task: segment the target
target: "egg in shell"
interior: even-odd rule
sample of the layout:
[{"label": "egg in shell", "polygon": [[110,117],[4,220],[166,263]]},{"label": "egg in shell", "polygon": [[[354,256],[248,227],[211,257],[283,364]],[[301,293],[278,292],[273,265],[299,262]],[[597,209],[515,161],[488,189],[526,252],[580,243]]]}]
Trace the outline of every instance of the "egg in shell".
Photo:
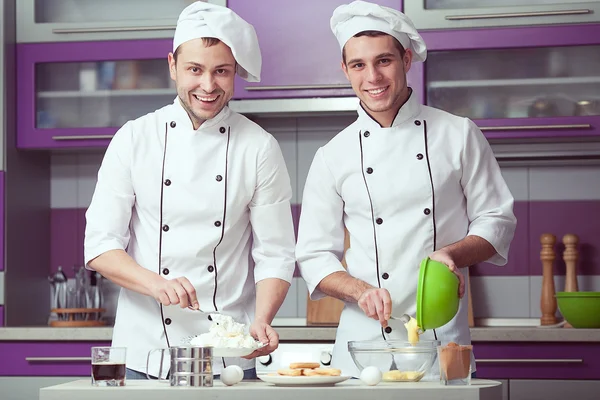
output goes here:
[{"label": "egg in shell", "polygon": [[238,383],[242,380],[243,376],[243,371],[240,366],[235,365],[231,365],[222,370],[220,377],[220,379],[225,385],[230,386],[234,385]]},{"label": "egg in shell", "polygon": [[240,366],[236,365],[231,365],[232,369],[234,369],[237,371],[238,375],[238,383],[243,380],[244,375],[244,371],[243,370]]},{"label": "egg in shell", "polygon": [[361,371],[360,377],[361,381],[365,384],[370,386],[374,386],[381,382],[382,378],[382,372],[375,366],[368,366]]}]

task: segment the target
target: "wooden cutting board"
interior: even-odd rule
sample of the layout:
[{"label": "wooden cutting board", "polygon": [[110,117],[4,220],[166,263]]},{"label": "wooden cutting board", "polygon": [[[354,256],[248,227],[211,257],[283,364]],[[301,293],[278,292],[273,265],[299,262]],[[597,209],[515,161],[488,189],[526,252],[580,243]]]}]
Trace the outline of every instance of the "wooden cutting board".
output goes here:
[{"label": "wooden cutting board", "polygon": [[[314,326],[338,326],[341,314],[344,304],[342,301],[328,296],[322,299],[315,301],[311,300],[307,293],[307,325]],[[344,257],[342,260],[342,264],[346,269],[345,255],[346,251],[350,246],[349,235],[347,230],[345,230],[344,249]]]}]

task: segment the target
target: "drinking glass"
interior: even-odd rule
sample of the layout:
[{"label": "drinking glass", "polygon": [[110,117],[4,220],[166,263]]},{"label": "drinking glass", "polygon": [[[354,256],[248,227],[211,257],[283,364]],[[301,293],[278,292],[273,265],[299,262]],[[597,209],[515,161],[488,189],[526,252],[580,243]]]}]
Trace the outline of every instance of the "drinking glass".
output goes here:
[{"label": "drinking glass", "polygon": [[92,385],[97,386],[125,386],[126,364],[126,348],[122,347],[92,347],[91,351],[92,365]]}]

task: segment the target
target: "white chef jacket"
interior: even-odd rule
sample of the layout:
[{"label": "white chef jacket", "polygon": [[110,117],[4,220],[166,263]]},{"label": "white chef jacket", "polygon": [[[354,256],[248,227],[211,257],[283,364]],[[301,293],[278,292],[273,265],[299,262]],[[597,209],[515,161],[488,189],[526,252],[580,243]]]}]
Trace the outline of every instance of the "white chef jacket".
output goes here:
[{"label": "white chef jacket", "polygon": [[[412,95],[399,111],[391,127],[383,128],[359,106],[358,119],[317,151],[310,169],[304,190],[296,254],[302,276],[306,281],[312,299],[319,299],[325,295],[315,288],[324,277],[344,269],[340,262],[344,247],[344,225],[350,234],[350,247],[346,254],[347,270],[349,274],[374,286],[388,289],[392,299],[392,315],[398,317],[405,313],[414,317],[416,313],[416,295],[420,261],[436,250],[458,241],[469,235],[477,235],[489,241],[498,252],[488,261],[498,265],[505,265],[516,224],[513,208],[513,198],[503,179],[497,162],[485,137],[472,121],[423,105]],[[367,318],[356,303],[346,303],[341,315],[334,348],[332,364],[348,375],[358,376],[358,371],[347,349],[348,341],[359,340],[408,339],[403,323],[390,320],[388,332],[382,330],[379,321]],[[443,344],[452,341],[462,344],[470,344],[470,331],[468,325],[468,298],[466,294],[461,300],[458,313],[447,325],[435,330],[435,335]],[[427,330],[420,340],[434,340],[434,331]],[[431,373],[440,375],[436,364]],[[468,275],[467,269],[462,269],[465,279]]]},{"label": "white chef jacket", "polygon": [[[277,278],[291,282],[295,265],[294,252],[295,241],[290,204],[292,193],[289,177],[281,151],[276,140],[256,124],[225,107],[215,118],[205,121],[197,131],[178,99],[174,103],[126,124],[116,133],[107,150],[98,174],[98,180],[91,204],[86,214],[85,263],[109,250],[123,249],[140,265],[169,279],[185,276],[196,288],[201,310],[217,310],[234,318],[237,322],[251,324],[255,311],[255,282],[268,278]],[[181,308],[177,305],[162,306],[154,298],[126,289],[120,289],[112,345],[127,347],[127,367],[145,373],[148,350],[180,345],[185,338],[207,332],[210,325],[207,314]],[[214,373],[219,374],[222,367],[234,363],[246,369],[255,367],[254,359],[214,359]],[[152,357],[148,373],[158,377],[159,361]],[[161,376],[166,377],[169,368],[168,352]]]}]

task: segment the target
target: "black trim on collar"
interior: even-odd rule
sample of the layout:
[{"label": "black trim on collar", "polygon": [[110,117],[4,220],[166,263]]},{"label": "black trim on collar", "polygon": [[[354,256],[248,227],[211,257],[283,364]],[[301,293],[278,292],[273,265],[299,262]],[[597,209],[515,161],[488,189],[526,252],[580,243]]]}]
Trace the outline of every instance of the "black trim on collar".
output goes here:
[{"label": "black trim on collar", "polygon": [[[430,179],[432,194],[432,207],[431,212],[433,227],[433,251],[436,251],[437,245],[437,233],[435,215],[435,189],[433,180],[433,176],[431,170],[431,165],[429,157],[428,142],[427,128],[427,124],[426,120],[423,120],[424,141],[425,151],[425,156],[428,168],[428,171]],[[438,339],[437,334],[435,329],[433,329],[434,338],[437,342]]]},{"label": "black trim on collar", "polygon": [[[162,228],[163,224],[163,200],[164,188],[165,166],[167,147],[168,125],[165,121],[164,147],[163,154],[161,177],[160,186],[161,186],[160,193],[160,206],[159,229],[159,238],[158,261],[158,272],[161,276],[162,254],[162,242],[163,232]],[[160,306],[161,320],[168,348],[170,345],[166,327],[164,320],[163,306],[161,302]]]},{"label": "black trim on collar", "polygon": [[430,181],[432,193],[432,205],[431,212],[433,227],[433,250],[431,251],[436,251],[437,245],[436,241],[437,239],[436,223],[435,216],[435,190],[431,168],[431,165],[429,157],[428,143],[427,128],[427,124],[426,120],[423,120],[424,143],[425,149],[425,156],[427,164]]},{"label": "black trim on collar", "polygon": [[[373,238],[374,240],[375,254],[376,272],[378,287],[381,288],[381,284],[379,270],[378,247],[377,243],[376,226],[372,199],[365,175],[363,146],[362,143],[362,131],[359,131],[358,136],[359,140],[361,172],[369,200],[371,212],[371,216],[373,229]],[[382,326],[381,332],[383,339],[386,340],[383,327]]]},{"label": "black trim on collar", "polygon": [[373,231],[373,235],[375,251],[375,258],[377,274],[377,280],[379,288],[381,288],[381,284],[380,280],[379,271],[378,248],[377,243],[376,226],[373,205],[371,196],[364,171],[364,156],[362,142],[362,131],[359,131],[358,137],[359,139],[360,152],[361,170],[362,175],[365,186],[369,199],[372,219]]},{"label": "black trim on collar", "polygon": [[[392,125],[398,114],[402,108],[408,101],[411,98],[413,91],[411,87],[409,87],[409,95],[399,108],[393,120],[392,121]],[[358,102],[360,106],[366,114],[371,119],[376,123],[378,124],[380,128],[384,127],[376,120],[373,117],[363,106],[362,102]]]},{"label": "black trim on collar", "polygon": [[213,250],[214,281],[213,304],[215,311],[219,311],[216,303],[216,296],[218,284],[218,267],[217,262],[216,251],[220,244],[222,243],[224,236],[226,220],[227,202],[227,193],[228,171],[228,162],[230,139],[230,127],[228,127],[227,134],[226,152],[225,163],[225,170],[223,179],[224,189],[224,206],[221,227],[221,235],[219,241],[215,246]]}]

